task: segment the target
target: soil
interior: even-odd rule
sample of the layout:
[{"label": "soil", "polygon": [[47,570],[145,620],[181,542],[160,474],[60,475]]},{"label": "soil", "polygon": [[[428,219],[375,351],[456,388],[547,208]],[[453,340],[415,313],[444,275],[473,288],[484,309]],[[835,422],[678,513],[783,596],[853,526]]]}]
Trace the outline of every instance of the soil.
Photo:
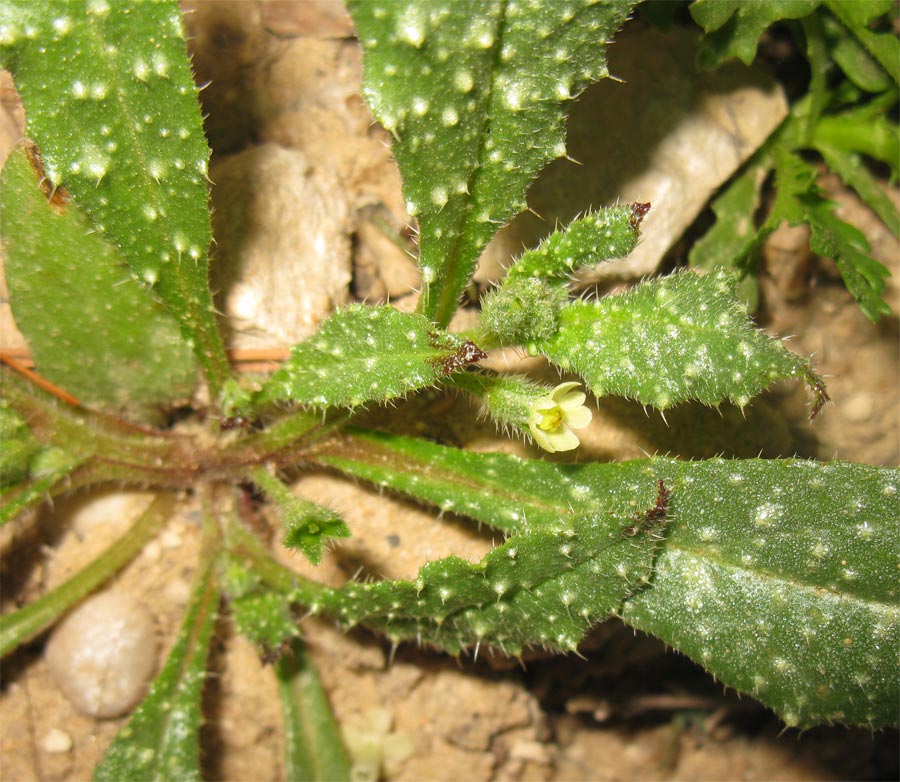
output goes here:
[{"label": "soil", "polygon": [[[898,778],[897,733],[827,727],[801,732],[785,729],[773,713],[717,684],[703,670],[651,639],[612,620],[594,629],[577,655],[558,659],[532,654],[519,662],[486,654],[454,658],[410,645],[395,649],[365,630],[342,634],[325,621],[304,620],[306,638],[339,720],[361,745],[375,746],[375,761],[357,768],[359,777],[416,780],[874,780]],[[390,300],[405,310],[414,306],[415,268],[401,249],[410,236],[388,136],[373,122],[359,96],[361,60],[350,22],[333,0],[198,3],[187,18],[198,81],[212,81],[202,95],[215,159],[267,142],[300,151],[331,181],[342,183],[353,272],[352,294],[362,301]],[[811,255],[802,229],[783,229],[768,241],[762,273],[759,323],[774,334],[793,335],[788,347],[815,360],[833,400],[810,426],[806,393],[793,386],[778,386],[741,414],[723,407],[720,415],[689,405],[660,416],[619,400],[601,400],[579,459],[625,459],[657,451],[686,457],[792,455],[890,465],[900,463],[900,356],[896,315],[871,325],[847,293],[832,262]],[[410,578],[425,561],[452,553],[474,560],[490,548],[491,539],[455,517],[443,516],[325,473],[299,478],[296,490],[343,513],[354,537],[330,553],[315,576],[336,585],[355,574]],[[0,702],[0,775],[5,782],[85,780],[124,720],[97,721],[81,714],[61,695],[46,669],[40,638],[4,661]],[[226,615],[219,622],[205,702],[204,757],[206,778],[237,781],[283,779],[280,709],[274,678],[256,650],[234,631]],[[89,560],[148,502],[145,494],[73,497],[6,532],[3,542],[4,602],[21,606],[55,585]],[[163,657],[175,639],[193,573],[200,530],[198,509],[188,497],[169,527],[116,578],[115,588],[136,596],[156,618]],[[498,438],[461,399],[425,393],[382,416],[379,423],[478,450],[507,450],[536,456],[526,445]],[[824,183],[845,217],[866,232],[874,253],[895,275],[887,296],[894,312],[900,312],[900,243],[854,195],[827,177]],[[548,370],[537,361],[506,353],[491,360],[540,375]],[[301,571],[310,568],[299,556],[283,551],[282,560]],[[3,345],[18,346],[20,337],[4,324]],[[252,344],[265,343],[264,329],[255,329]],[[669,266],[681,262],[677,247],[665,261]]]}]

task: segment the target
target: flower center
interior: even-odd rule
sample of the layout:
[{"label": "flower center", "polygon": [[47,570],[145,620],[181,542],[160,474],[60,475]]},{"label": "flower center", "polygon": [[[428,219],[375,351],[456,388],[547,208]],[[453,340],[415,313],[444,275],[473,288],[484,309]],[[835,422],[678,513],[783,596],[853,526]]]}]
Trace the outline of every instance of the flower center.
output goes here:
[{"label": "flower center", "polygon": [[537,419],[536,424],[539,429],[545,432],[555,431],[561,427],[564,421],[562,408],[555,406],[548,410],[540,410],[536,411],[537,415]]}]

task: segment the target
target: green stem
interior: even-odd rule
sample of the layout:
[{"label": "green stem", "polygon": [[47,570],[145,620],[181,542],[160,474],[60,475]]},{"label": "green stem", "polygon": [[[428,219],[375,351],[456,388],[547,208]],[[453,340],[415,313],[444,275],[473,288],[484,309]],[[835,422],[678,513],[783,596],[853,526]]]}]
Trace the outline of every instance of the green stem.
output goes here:
[{"label": "green stem", "polygon": [[17,611],[0,617],[0,655],[5,655],[26,641],[32,638],[55,622],[61,615],[122,569],[168,522],[175,502],[174,495],[158,495],[150,506],[130,529],[87,566],[63,583],[34,602]]},{"label": "green stem", "polygon": [[296,640],[287,652],[282,654],[275,666],[275,672],[278,682],[285,733],[285,753],[286,779],[295,782],[318,780],[340,782],[350,780],[350,762],[341,738],[339,728],[316,670],[304,646]]},{"label": "green stem", "polygon": [[79,459],[74,458],[57,466],[52,472],[28,480],[5,491],[0,497],[0,528],[26,510],[40,503],[73,486],[73,482],[64,480],[78,468],[81,463]]},{"label": "green stem", "polygon": [[159,485],[186,487],[191,485],[200,465],[197,459],[196,447],[189,438],[164,434],[129,423],[120,419],[83,408],[64,404],[9,372],[3,371],[4,401],[26,421],[34,437],[43,444],[57,447],[81,461],[92,460],[97,480],[104,480],[103,464],[109,467],[108,480],[146,481]]}]

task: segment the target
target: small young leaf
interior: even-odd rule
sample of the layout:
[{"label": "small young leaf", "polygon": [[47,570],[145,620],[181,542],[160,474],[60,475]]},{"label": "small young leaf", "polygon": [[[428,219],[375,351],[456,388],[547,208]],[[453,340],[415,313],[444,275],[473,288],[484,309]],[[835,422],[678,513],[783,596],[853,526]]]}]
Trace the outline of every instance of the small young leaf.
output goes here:
[{"label": "small young leaf", "polygon": [[171,315],[132,278],[120,254],[101,234],[95,233],[74,202],[55,208],[40,190],[39,175],[31,167],[27,149],[19,148],[10,155],[0,175],[0,232],[5,244],[6,258],[5,273],[16,322],[27,338],[38,372],[88,405],[129,412],[139,417],[152,416],[157,406],[190,395],[196,382],[193,356]]},{"label": "small young leaf", "polygon": [[295,642],[276,662],[275,671],[278,681],[285,732],[286,779],[290,782],[350,782],[351,774],[350,762],[342,741],[339,728],[314,665],[302,644]]},{"label": "small young leaf", "polygon": [[540,169],[551,160],[565,154],[565,108],[589,84],[607,76],[605,46],[636,2],[620,0],[509,4],[495,0],[461,0],[440,4],[425,1],[374,3],[354,0],[348,4],[365,52],[364,92],[376,117],[394,136],[393,150],[402,173],[408,212],[419,219],[423,290],[420,311],[443,326],[449,322],[479,254],[498,228],[525,206],[525,190]]},{"label": "small young leaf", "polygon": [[39,147],[49,184],[64,188],[89,218],[95,231],[119,249],[136,278],[152,288],[175,317],[216,393],[230,371],[215,321],[207,277],[207,250],[211,235],[206,178],[209,150],[204,137],[198,99],[185,49],[179,7],[173,0],[125,5],[114,2],[51,0],[7,0],[0,5],[0,64],[12,71],[27,113],[27,133]]},{"label": "small young leaf", "polygon": [[199,747],[199,733],[202,720],[201,697],[206,674],[207,657],[217,615],[220,592],[212,560],[207,560],[199,572],[185,619],[176,642],[163,670],[152,685],[149,693],[125,727],[121,729],[94,773],[94,782],[168,782],[173,779],[182,782],[201,782]]},{"label": "small young leaf", "polygon": [[84,459],[66,453],[56,448],[47,448],[39,451],[30,457],[28,466],[29,476],[24,480],[0,491],[0,527],[18,516],[24,511],[39,505],[67,486],[67,479],[82,463]]},{"label": "small young leaf", "polygon": [[509,269],[507,280],[511,282],[525,278],[568,279],[572,273],[583,267],[592,266],[604,261],[625,256],[633,250],[640,236],[640,223],[649,209],[649,204],[635,203],[595,210],[571,222],[563,229],[554,232],[544,239],[536,249],[526,251]]},{"label": "small young leaf", "polygon": [[741,406],[776,380],[799,378],[814,386],[818,383],[807,361],[787,351],[779,342],[756,330],[735,297],[736,279],[730,272],[722,271],[703,276],[685,272],[642,283],[624,294],[593,301],[574,302],[561,312],[559,334],[535,347],[559,367],[580,373],[596,396],[620,395],[663,410],[690,399],[714,406],[727,399]]},{"label": "small young leaf", "polygon": [[0,398],[0,492],[4,492],[9,488],[29,477],[31,460],[41,449],[40,443],[33,437],[23,419],[12,410],[4,400]]},{"label": "small young leaf", "polygon": [[298,636],[300,632],[298,620],[290,611],[290,602],[282,593],[263,584],[259,576],[236,557],[228,557],[223,568],[223,586],[236,627],[249,640],[268,653],[279,650],[284,643]]},{"label": "small young leaf", "polygon": [[752,695],[775,710],[790,725],[806,726],[837,722],[875,727],[897,724],[900,685],[895,656],[900,644],[900,589],[896,577],[896,555],[900,545],[900,473],[896,470],[838,463],[822,464],[800,461],[762,461],[732,462],[717,460],[686,465],[684,490],[672,489],[673,520],[650,587],[628,598],[621,613],[625,621],[658,637],[697,661],[725,684]]},{"label": "small young leaf", "polygon": [[373,401],[385,401],[433,384],[442,377],[485,357],[484,353],[471,342],[444,332],[421,315],[403,313],[389,306],[377,307],[352,305],[330,316],[316,335],[294,347],[291,356],[254,397],[253,404],[259,406],[280,402],[294,402],[316,406],[356,406]]},{"label": "small young leaf", "polygon": [[335,512],[295,495],[276,477],[263,468],[259,468],[253,471],[253,480],[274,503],[282,522],[284,533],[281,543],[288,548],[302,550],[312,564],[317,564],[321,561],[323,542],[329,538],[346,538],[352,535],[345,522]]}]

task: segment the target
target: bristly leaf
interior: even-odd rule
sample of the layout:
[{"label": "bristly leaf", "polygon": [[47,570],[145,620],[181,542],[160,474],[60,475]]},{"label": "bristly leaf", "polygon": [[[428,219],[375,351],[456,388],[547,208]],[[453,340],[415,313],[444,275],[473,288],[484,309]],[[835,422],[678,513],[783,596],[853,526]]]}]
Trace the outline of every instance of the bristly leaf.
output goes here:
[{"label": "bristly leaf", "polygon": [[282,543],[286,548],[302,550],[312,564],[319,564],[322,556],[323,544],[328,538],[346,538],[351,536],[351,532],[344,521],[333,511],[296,495],[274,475],[269,473],[265,468],[256,468],[252,474],[253,480],[273,502],[281,520],[284,531]]},{"label": "bristly leaf", "polygon": [[294,347],[291,356],[253,398],[253,404],[259,407],[280,402],[293,402],[314,406],[356,406],[370,402],[385,401],[431,385],[441,378],[485,357],[484,353],[471,342],[447,333],[420,315],[403,313],[389,306],[377,307],[352,305],[330,316],[316,335]]},{"label": "bristly leaf", "polygon": [[207,658],[217,616],[220,593],[214,563],[210,560],[201,567],[182,628],[163,670],[152,685],[149,693],[127,724],[120,731],[101,762],[95,769],[93,778],[97,782],[166,782],[175,779],[188,782],[201,782],[199,736],[202,719],[201,697],[206,675]]},{"label": "bristly leaf", "polygon": [[623,257],[633,250],[640,236],[640,223],[650,208],[650,204],[636,203],[598,209],[569,223],[565,228],[554,232],[544,239],[537,248],[524,252],[509,269],[507,277],[508,283],[523,278],[567,279],[580,268],[592,266],[607,260]]},{"label": "bristly leaf", "polygon": [[176,318],[186,341],[193,347],[215,395],[230,371],[215,321],[207,277],[207,251],[211,235],[206,177],[209,154],[182,31],[180,10],[174,0],[129,5],[103,0],[41,0],[8,0],[0,6],[0,63],[11,71],[26,108],[28,136],[36,142],[50,186],[63,188],[90,219],[94,230],[118,247],[136,279],[151,287]]},{"label": "bristly leaf", "polygon": [[232,617],[239,632],[267,653],[277,653],[284,643],[298,636],[300,632],[298,619],[291,612],[289,600],[280,592],[265,585],[256,573],[237,557],[229,556],[224,561],[222,578]]},{"label": "bristly leaf", "polygon": [[897,724],[900,684],[895,655],[900,647],[900,589],[896,577],[896,556],[900,546],[900,471],[853,464],[769,461],[717,462],[686,464],[684,492],[672,488],[673,521],[663,551],[656,562],[652,587],[630,597],[621,613],[626,622],[655,635],[704,666],[724,684],[748,693],[775,710],[789,725],[805,726],[837,722],[875,727]]},{"label": "bristly leaf", "polygon": [[578,481],[579,467],[562,479],[558,465],[550,462],[523,459],[503,454],[473,454],[457,449],[435,446],[427,441],[348,427],[350,437],[332,442],[315,452],[315,460],[385,488],[411,495],[434,505],[442,510],[467,516],[509,535],[534,530],[557,532],[570,526],[574,517],[594,517],[608,508],[619,487],[634,477],[629,473],[611,468],[603,484]]},{"label": "bristly leaf", "polygon": [[285,731],[286,779],[290,782],[351,782],[351,765],[342,741],[339,728],[314,665],[309,655],[299,642],[295,642],[281,656],[274,667],[278,681]]},{"label": "bristly leaf", "polygon": [[696,400],[712,406],[727,400],[744,407],[750,399],[777,380],[800,378],[820,392],[820,383],[805,360],[789,352],[777,341],[756,330],[735,295],[736,277],[726,270],[703,276],[684,272],[642,283],[624,294],[605,297],[598,301],[574,301],[561,314],[558,335],[534,347],[561,368],[579,373],[596,396],[620,395],[663,410],[687,400]]},{"label": "bristly leaf", "polygon": [[17,324],[26,336],[36,367],[43,376],[77,397],[82,403],[118,412],[125,410],[140,418],[152,417],[159,405],[189,396],[197,382],[193,355],[170,314],[132,278],[118,250],[94,230],[74,202],[54,207],[40,190],[39,173],[33,170],[26,147],[11,153],[0,175],[0,231],[6,250],[5,275]]},{"label": "bristly leaf", "polygon": [[[525,644],[569,648],[592,622],[601,620],[618,591],[617,614],[692,657],[727,685],[752,694],[794,726],[838,722],[876,727],[896,724],[900,685],[895,658],[900,639],[900,589],[894,576],[900,540],[900,470],[793,460],[683,462],[661,458],[621,463],[567,465],[529,462],[506,455],[470,453],[398,436],[356,433],[347,441],[333,443],[315,457],[324,464],[509,531],[511,536],[476,565],[453,558],[428,563],[414,582],[352,583],[332,593],[310,592],[307,603],[349,622],[372,623],[396,640],[416,638],[454,651],[484,642],[514,653]],[[652,565],[649,582],[640,568]]]},{"label": "bristly leaf", "polygon": [[449,322],[481,251],[500,226],[525,207],[525,189],[546,163],[565,154],[565,109],[574,97],[589,84],[607,76],[605,46],[636,3],[631,0],[526,2],[494,0],[458,0],[442,2],[396,0],[380,3],[352,0],[349,4],[365,54],[364,92],[376,117],[394,136],[393,150],[403,176],[407,210],[419,220],[423,290],[420,311],[443,326]]}]

